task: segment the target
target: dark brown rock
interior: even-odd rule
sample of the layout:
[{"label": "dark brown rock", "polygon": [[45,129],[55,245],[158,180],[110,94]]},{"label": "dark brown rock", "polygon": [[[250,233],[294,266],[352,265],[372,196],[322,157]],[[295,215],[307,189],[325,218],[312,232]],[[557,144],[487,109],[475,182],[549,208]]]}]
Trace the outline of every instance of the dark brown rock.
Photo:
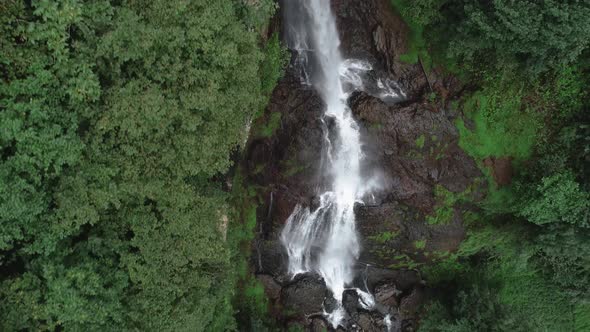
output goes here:
[{"label": "dark brown rock", "polygon": [[307,276],[299,279],[283,288],[281,294],[281,302],[286,310],[296,312],[301,318],[306,319],[311,315],[314,315],[322,312],[323,308],[322,304],[326,295],[326,288],[323,282],[311,276]]},{"label": "dark brown rock", "polygon": [[398,307],[398,298],[402,292],[396,288],[395,284],[391,284],[387,283],[376,287],[375,292],[375,300],[380,303],[387,306],[392,307]]},{"label": "dark brown rock", "polygon": [[402,298],[400,306],[400,314],[402,318],[410,318],[415,317],[419,310],[424,300],[425,295],[423,288],[417,287],[406,297]]},{"label": "dark brown rock", "polygon": [[484,165],[491,169],[494,180],[498,186],[505,186],[510,184],[512,179],[512,158],[508,157],[494,158],[496,157],[489,157],[484,160]]},{"label": "dark brown rock", "polygon": [[323,319],[319,318],[314,318],[310,326],[310,332],[324,332],[328,330],[328,325]]},{"label": "dark brown rock", "polygon": [[272,276],[266,275],[258,275],[257,278],[262,284],[265,290],[265,293],[269,299],[273,300],[277,300],[280,296],[281,289],[281,285],[276,282]]}]

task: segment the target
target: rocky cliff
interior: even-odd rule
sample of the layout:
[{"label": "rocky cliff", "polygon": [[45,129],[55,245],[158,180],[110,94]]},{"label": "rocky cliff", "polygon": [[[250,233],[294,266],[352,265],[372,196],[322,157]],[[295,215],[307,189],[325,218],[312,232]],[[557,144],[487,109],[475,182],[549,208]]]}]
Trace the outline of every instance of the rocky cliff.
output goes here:
[{"label": "rocky cliff", "polygon": [[[354,94],[350,100],[350,106],[362,128],[366,170],[381,173],[380,190],[356,207],[357,227],[364,247],[358,265],[358,282],[365,284],[375,296],[378,303],[373,312],[362,310],[355,292],[346,293],[344,300],[349,316],[347,330],[384,331],[384,317],[390,315],[392,331],[415,331],[426,285],[420,276],[419,269],[456,250],[465,235],[462,218],[470,208],[461,202],[467,198],[472,202],[480,196],[479,179],[481,175],[475,163],[458,145],[458,133],[453,123],[460,113],[452,103],[461,94],[462,86],[458,81],[436,69],[425,69],[419,60],[414,63],[401,61],[409,50],[408,42],[409,30],[398,15],[394,13],[388,0],[333,0],[333,7],[337,18],[345,57],[369,61],[373,69],[368,75],[387,77],[397,82],[406,95],[403,99],[387,103],[373,96],[370,91]],[[275,122],[279,125],[263,135],[253,135],[249,142],[244,166],[250,183],[264,200],[257,212],[257,235],[253,244],[252,269],[264,286],[273,307],[271,311],[284,326],[299,325],[316,332],[328,327],[321,316],[326,290],[318,276],[308,275],[292,279],[286,273],[287,257],[279,241],[280,231],[297,203],[312,206],[317,203],[316,193],[324,132],[321,121],[323,102],[314,90],[301,82],[294,67],[290,66],[275,90],[264,116],[257,125]]]}]

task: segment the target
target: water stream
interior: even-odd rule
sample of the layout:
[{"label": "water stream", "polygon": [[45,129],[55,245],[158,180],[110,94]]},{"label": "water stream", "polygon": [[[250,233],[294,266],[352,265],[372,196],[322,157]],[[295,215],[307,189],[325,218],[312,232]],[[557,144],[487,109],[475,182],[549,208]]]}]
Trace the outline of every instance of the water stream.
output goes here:
[{"label": "water stream", "polygon": [[[315,272],[322,277],[336,304],[335,308],[326,309],[325,315],[335,329],[345,319],[346,313],[342,304],[343,292],[350,287],[355,276],[355,264],[359,256],[360,248],[355,222],[354,205],[362,200],[368,189],[365,184],[371,182],[361,176],[361,167],[363,155],[359,126],[353,117],[347,103],[351,92],[363,89],[363,74],[371,69],[370,63],[351,59],[343,59],[340,49],[340,40],[335,20],[329,0],[290,0],[284,2],[287,42],[297,55],[293,65],[298,67],[302,83],[311,86],[319,93],[325,104],[324,118],[320,119],[326,128],[322,162],[323,178],[328,179],[326,183],[318,184],[318,204],[313,210],[306,206],[297,205],[288,219],[281,235],[281,241],[289,255],[289,272],[294,276],[302,273]],[[369,309],[375,303],[371,293],[358,289],[360,302]],[[395,95],[394,90],[380,81],[385,96]],[[332,124],[328,129],[327,120]]]}]

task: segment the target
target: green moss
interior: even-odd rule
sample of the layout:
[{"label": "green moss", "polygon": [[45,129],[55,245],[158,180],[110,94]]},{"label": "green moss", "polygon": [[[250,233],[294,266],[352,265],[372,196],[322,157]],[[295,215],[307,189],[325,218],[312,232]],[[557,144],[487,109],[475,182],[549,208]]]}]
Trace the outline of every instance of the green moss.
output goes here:
[{"label": "green moss", "polygon": [[454,215],[454,211],[453,207],[446,206],[442,206],[437,208],[436,207],[434,215],[427,216],[426,219],[427,223],[431,225],[445,225],[450,223],[451,222]]},{"label": "green moss", "polygon": [[[584,71],[575,65],[562,67],[546,75],[541,79],[520,76],[509,68],[497,71],[478,71],[476,83],[481,86],[480,90],[464,98],[462,104],[464,117],[457,119],[456,123],[460,133],[460,146],[477,161],[486,176],[489,188],[485,201],[481,204],[488,212],[495,213],[513,212],[515,198],[510,186],[498,187],[492,177],[490,170],[483,165],[483,159],[490,157],[511,157],[515,175],[519,173],[525,161],[531,157],[536,145],[544,145],[547,139],[546,133],[553,126],[560,127],[567,118],[579,110],[588,90],[582,87],[587,85],[583,77]],[[454,110],[457,105],[451,105]]]},{"label": "green moss", "polygon": [[371,249],[371,253],[379,258],[379,259],[384,260],[389,260],[390,258],[396,254],[396,250],[387,246],[378,246],[378,247]]},{"label": "green moss", "polygon": [[308,165],[303,164],[297,160],[294,156],[296,154],[292,154],[293,157],[287,159],[281,163],[282,172],[281,170],[281,172],[283,176],[288,177],[295,175],[304,171],[308,168]]},{"label": "green moss", "polygon": [[400,234],[399,233],[398,231],[393,232],[389,231],[387,231],[381,233],[377,235],[369,236],[368,238],[369,240],[374,241],[380,244],[383,244],[391,240]]},{"label": "green moss", "polygon": [[[266,106],[270,100],[273,91],[277,83],[284,73],[284,69],[287,65],[290,58],[290,54],[287,48],[282,46],[280,40],[278,33],[274,33],[265,45],[263,51],[264,57],[261,63],[259,71],[259,75],[261,79],[261,93],[266,102],[262,103]],[[265,109],[261,108],[256,113],[255,118],[260,118],[263,114]]]},{"label": "green moss", "polygon": [[417,240],[419,241],[414,241],[414,247],[418,249],[424,249],[426,246],[426,242],[428,241],[424,240]]},{"label": "green moss", "polygon": [[422,160],[424,159],[424,155],[421,153],[417,151],[413,150],[408,150],[406,154],[406,157],[410,159],[418,160]]},{"label": "green moss", "polygon": [[243,291],[244,299],[245,303],[248,305],[250,310],[252,310],[255,315],[263,316],[267,314],[268,310],[268,299],[265,293],[264,287],[261,282],[257,279],[252,277],[248,279],[248,281]]},{"label": "green moss", "polygon": [[303,165],[299,165],[297,166],[291,167],[282,174],[288,177],[295,175],[302,172],[308,168]]},{"label": "green moss", "polygon": [[475,225],[481,220],[479,214],[476,213],[472,211],[467,211],[463,212],[462,217],[463,225],[468,228],[473,226]]},{"label": "green moss", "polygon": [[434,159],[439,160],[443,158],[447,155],[447,151],[450,143],[446,142],[438,141],[438,137],[434,135],[432,135],[430,139],[433,144],[431,144],[429,151],[430,156],[436,158]]},{"label": "green moss", "polygon": [[452,221],[455,211],[454,207],[456,203],[461,201],[468,200],[467,196],[471,193],[471,187],[461,193],[454,193],[449,191],[441,185],[435,185],[435,198],[437,203],[434,214],[426,217],[426,223],[433,225],[442,225],[450,223]]},{"label": "green moss", "polygon": [[376,123],[371,123],[369,127],[370,128],[376,130],[381,130],[383,128],[383,124],[378,122],[374,122]]},{"label": "green moss", "polygon": [[425,144],[425,140],[426,138],[424,134],[422,134],[416,139],[415,143],[417,147],[421,149],[423,148]]},{"label": "green moss", "polygon": [[437,97],[437,94],[434,92],[432,92],[428,94],[428,101],[432,102],[436,101]]},{"label": "green moss", "polygon": [[253,171],[254,174],[258,174],[262,172],[264,169],[266,165],[264,164],[258,164]]},{"label": "green moss", "polygon": [[[239,170],[235,175],[233,181],[232,195],[233,205],[237,207],[236,215],[230,222],[230,226],[228,230],[228,238],[230,242],[235,243],[249,242],[254,238],[256,223],[256,212],[258,205],[256,188],[247,185]],[[243,255],[244,253],[240,250],[235,254]]]},{"label": "green moss", "polygon": [[246,221],[246,230],[249,239],[253,239],[254,235],[254,230],[256,226],[257,222],[257,216],[256,212],[257,208],[257,205],[253,204],[253,205],[249,206],[247,210]]},{"label": "green moss", "polygon": [[434,253],[433,264],[427,265],[421,268],[421,272],[426,281],[427,281],[431,284],[437,284],[446,281],[450,281],[454,280],[459,273],[465,269],[465,268],[458,260],[456,255],[449,255],[447,251],[445,256],[438,253]]},{"label": "green moss", "polygon": [[387,268],[394,269],[398,269],[402,268],[415,269],[422,265],[421,263],[416,262],[406,254],[400,254],[402,255],[397,255],[393,258],[398,262],[394,264],[390,264]]},{"label": "green moss", "polygon": [[233,301],[237,320],[241,326],[272,327],[274,323],[269,317],[268,312],[269,301],[264,291],[264,287],[259,280],[255,278],[248,264],[251,254],[251,244],[256,235],[257,213],[261,198],[259,194],[262,188],[249,184],[242,174],[242,168],[238,168],[233,180],[232,195],[232,204],[236,209],[234,217],[230,221],[227,242],[232,245],[232,261],[235,267],[235,280],[229,281],[236,284],[236,292]]},{"label": "green moss", "polygon": [[282,115],[283,114],[279,112],[275,112],[271,114],[270,114],[269,118],[264,126],[261,127],[258,131],[258,136],[263,137],[271,137],[279,127],[281,122]]},{"label": "green moss", "polygon": [[[542,96],[532,96],[523,80],[519,80],[513,73],[507,71],[485,77],[483,83],[483,88],[465,99],[463,105],[464,115],[473,125],[467,126],[464,120],[459,118],[456,123],[460,134],[459,145],[478,162],[481,168],[485,170],[482,163],[485,158],[492,157],[511,157],[516,167],[531,156],[535,145],[544,134],[543,129],[543,112],[539,111],[539,107],[547,103]],[[536,98],[534,102],[530,101],[532,97]],[[487,172],[488,179],[491,173]]]}]

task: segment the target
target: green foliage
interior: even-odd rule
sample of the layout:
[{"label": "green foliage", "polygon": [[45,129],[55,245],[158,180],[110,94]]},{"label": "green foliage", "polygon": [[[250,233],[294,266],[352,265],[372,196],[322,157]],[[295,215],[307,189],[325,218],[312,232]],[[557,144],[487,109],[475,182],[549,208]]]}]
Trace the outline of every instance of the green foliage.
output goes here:
[{"label": "green foliage", "polygon": [[[426,279],[439,290],[452,289],[438,297],[423,321],[421,331],[581,331],[589,328],[588,295],[590,272],[588,268],[588,233],[590,178],[588,163],[590,153],[588,115],[588,64],[581,55],[590,44],[590,6],[584,1],[436,0],[413,1],[393,0],[393,5],[412,29],[409,52],[400,59],[417,64],[420,50],[429,52],[436,62],[464,80],[469,91],[459,103],[463,112],[457,119],[461,147],[477,161],[489,183],[487,197],[480,205],[484,210],[477,223],[468,222],[468,236],[456,253],[434,253],[433,264],[421,268]],[[485,158],[509,158],[513,166],[513,185],[498,187],[492,177],[492,170],[484,165]],[[427,221],[437,224],[452,217],[452,205],[440,194],[435,213]]]},{"label": "green foliage", "polygon": [[488,79],[483,89],[474,93],[464,101],[464,110],[469,120],[473,122],[473,130],[461,118],[456,122],[460,133],[460,146],[478,161],[488,157],[509,157],[522,160],[528,158],[531,154],[536,140],[541,129],[541,118],[536,111],[523,105],[524,86],[518,83],[514,83],[516,78],[507,73],[500,76],[494,75]]},{"label": "green foliage", "polygon": [[544,100],[551,100],[555,99],[554,113],[552,117],[559,120],[566,120],[582,110],[584,101],[588,96],[588,89],[586,89],[587,80],[583,73],[581,66],[569,65],[557,69],[554,77],[549,79],[552,84],[544,91],[545,95],[543,97]]},{"label": "green foliage", "polygon": [[249,282],[245,287],[243,294],[245,298],[244,301],[244,305],[249,309],[251,317],[263,317],[267,314],[268,308],[268,300],[265,294],[264,287],[261,282],[256,279],[252,278]]},{"label": "green foliage", "polygon": [[428,307],[428,315],[426,319],[422,321],[419,331],[454,332],[489,331],[531,331],[527,321],[516,315],[506,306],[501,303],[497,297],[494,285],[490,285],[484,281],[479,281],[477,284],[471,284],[466,288],[460,290],[452,303],[451,302],[449,311],[441,302],[435,302]]},{"label": "green foliage", "polygon": [[519,214],[531,222],[540,225],[551,223],[566,223],[581,227],[590,227],[590,195],[580,188],[572,173],[568,171],[564,171],[541,179],[541,184],[538,185],[534,193],[528,193],[528,199]]},{"label": "green foliage", "polygon": [[270,16],[272,16],[278,7],[276,2],[267,0],[253,1],[248,1],[243,0],[239,1],[234,1],[234,5],[239,18],[244,22],[248,28],[260,29],[261,31],[268,24]]},{"label": "green foliage", "polygon": [[575,306],[574,311],[575,316],[574,327],[574,331],[586,331],[590,329],[590,303],[580,303]]},{"label": "green foliage", "polygon": [[260,71],[262,86],[261,90],[263,94],[269,98],[277,82],[282,76],[285,68],[289,60],[289,53],[286,47],[283,47],[280,42],[278,33],[274,33],[270,39],[268,40],[264,49],[264,59],[261,64]]},{"label": "green foliage", "polygon": [[525,0],[521,1],[503,0],[495,0],[488,2],[469,0],[448,0],[445,14],[446,24],[451,25],[449,37],[448,55],[473,62],[491,58],[499,68],[508,63],[516,63],[534,73],[572,63],[590,44],[590,7],[584,1],[561,1],[551,0],[543,1]]},{"label": "green foliage", "polygon": [[424,240],[417,240],[419,241],[414,241],[414,247],[417,249],[424,249],[426,246],[426,242],[428,241]]},{"label": "green foliage", "polygon": [[407,22],[411,25],[424,27],[440,19],[440,14],[439,10],[441,5],[446,1],[443,0],[390,0],[394,7]]},{"label": "green foliage", "polygon": [[574,313],[568,296],[559,289],[547,281],[540,273],[536,271],[535,266],[527,262],[527,255],[519,254],[507,255],[501,260],[489,266],[487,271],[495,278],[503,282],[498,291],[500,301],[510,307],[513,312],[517,313],[522,317],[527,317],[533,328],[527,330],[567,331],[573,330]]},{"label": "green foliage", "polygon": [[264,105],[281,69],[277,44],[260,50],[258,28],[276,8],[273,1],[258,1],[254,4],[232,1],[83,1],[71,0],[22,2],[9,0],[0,4],[0,159],[0,298],[0,330],[85,331],[145,330],[150,331],[218,331],[235,328],[232,305],[236,276],[231,246],[225,241],[229,220],[235,216],[228,204],[229,195],[222,190],[221,174],[229,171],[231,154],[242,141],[246,125]]},{"label": "green foliage", "polygon": [[[0,20],[2,28],[0,63],[3,70],[3,78],[0,84],[0,150],[2,158],[0,169],[0,250],[11,250],[17,241],[33,244],[26,249],[39,250],[41,238],[45,238],[43,246],[56,246],[57,232],[52,225],[46,228],[48,210],[51,204],[52,185],[71,167],[76,166],[80,161],[85,144],[77,134],[79,123],[84,116],[84,109],[91,108],[99,97],[98,78],[91,70],[91,61],[85,58],[75,59],[67,53],[67,27],[76,25],[81,19],[79,5],[71,0],[59,7],[47,1],[41,2],[35,14],[21,3],[12,1],[5,4],[6,8]],[[72,235],[76,229],[68,229],[62,236]]]},{"label": "green foliage", "polygon": [[282,113],[276,112],[270,114],[267,121],[265,125],[260,128],[258,134],[262,137],[271,137],[279,127],[281,123],[282,115]]},{"label": "green foliage", "polygon": [[[447,291],[438,296],[422,325],[421,331],[474,331],[478,330],[495,331],[570,331],[576,315],[568,295],[562,292],[560,288],[548,281],[537,269],[534,257],[536,249],[530,246],[531,239],[520,236],[527,233],[527,228],[516,225],[496,225],[484,224],[470,231],[467,241],[463,243],[457,253],[443,260],[438,266],[425,270],[428,281],[436,284]],[[438,321],[442,321],[440,326],[434,323]]]},{"label": "green foliage", "polygon": [[399,232],[392,232],[386,231],[373,236],[370,236],[369,239],[376,242],[380,244],[384,244],[389,241],[395,238],[395,237],[399,235]]},{"label": "green foliage", "polygon": [[416,140],[415,143],[418,148],[422,149],[424,147],[425,141],[425,137],[422,133]]},{"label": "green foliage", "polygon": [[406,22],[409,28],[408,48],[406,53],[399,56],[400,61],[412,64],[417,64],[420,60],[426,71],[432,67],[432,60],[428,52],[426,41],[424,37],[424,27],[427,21],[435,20],[436,12],[431,6],[440,1],[434,0],[421,0],[417,1],[397,0],[392,0],[391,2],[394,9],[400,13]]},{"label": "green foliage", "polygon": [[468,195],[470,191],[469,189],[462,193],[454,193],[449,191],[441,185],[436,185],[434,191],[436,203],[434,214],[426,216],[426,223],[433,225],[442,225],[447,224],[451,222],[455,214],[455,205],[459,202],[466,200]]},{"label": "green foliage", "polygon": [[437,252],[433,252],[433,263],[425,266],[420,269],[421,273],[426,280],[433,285],[438,285],[456,279],[458,275],[465,271],[465,266],[458,260],[458,256],[454,254],[450,254],[446,252],[441,253]]},{"label": "green foliage", "polygon": [[252,249],[252,242],[256,236],[257,212],[259,200],[257,189],[249,184],[246,178],[242,177],[242,168],[239,168],[233,180],[232,197],[232,203],[237,209],[235,218],[233,218],[228,236],[228,241],[232,246],[232,261],[235,265],[232,269],[238,273],[233,281],[237,290],[233,300],[239,330],[258,331],[274,331],[275,322],[272,321],[268,314],[269,301],[265,293],[263,284],[254,275],[248,266]]},{"label": "green foliage", "polygon": [[590,234],[587,230],[576,228],[571,226],[551,225],[545,228],[534,240],[535,256],[535,260],[543,268],[546,278],[566,291],[571,295],[573,299],[590,299],[590,290],[588,286],[590,283],[590,245],[588,245],[588,239]]}]

